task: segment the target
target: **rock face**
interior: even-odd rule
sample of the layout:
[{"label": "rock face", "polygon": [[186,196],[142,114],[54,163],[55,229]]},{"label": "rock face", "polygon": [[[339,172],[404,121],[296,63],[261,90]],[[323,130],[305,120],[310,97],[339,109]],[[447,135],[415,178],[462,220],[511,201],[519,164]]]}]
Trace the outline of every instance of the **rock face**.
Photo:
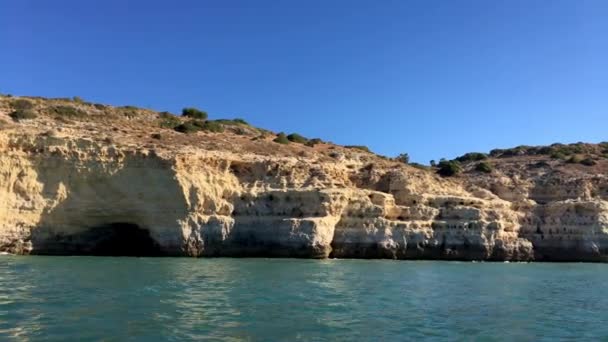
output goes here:
[{"label": "rock face", "polygon": [[36,120],[13,122],[9,117],[11,100],[3,98],[5,106],[0,115],[4,122],[0,131],[0,250],[20,254],[50,254],[222,256],[256,256],[322,258],[382,258],[407,259],[549,261],[606,261],[608,256],[608,183],[601,165],[587,167],[550,160],[531,171],[530,164],[538,165],[538,159],[514,158],[496,161],[492,174],[469,172],[455,178],[441,178],[432,171],[408,166],[367,153],[326,144],[312,148],[297,144],[278,148],[269,136],[256,141],[263,148],[279,149],[269,154],[253,151],[251,136],[231,133],[195,133],[199,141],[172,141],[186,135],[169,130],[160,130],[169,142],[149,140],[148,133],[156,122],[156,115],[142,110],[137,118],[120,119],[134,127],[116,130],[117,119],[107,125],[96,119],[63,121],[45,114],[46,100],[33,100],[41,114]]}]

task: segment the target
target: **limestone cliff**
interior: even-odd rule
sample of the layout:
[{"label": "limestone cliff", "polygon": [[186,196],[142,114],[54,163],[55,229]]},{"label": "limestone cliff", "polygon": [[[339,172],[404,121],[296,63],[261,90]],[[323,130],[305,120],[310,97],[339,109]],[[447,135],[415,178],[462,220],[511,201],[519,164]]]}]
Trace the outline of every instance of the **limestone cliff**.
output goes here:
[{"label": "limestone cliff", "polygon": [[[312,146],[296,143],[285,145],[274,142],[275,134],[238,122],[221,122],[224,132],[199,131],[188,134],[171,129],[186,120],[132,107],[113,107],[61,99],[0,97],[0,250],[20,254],[182,255],[194,256],[257,256],[474,260],[606,261],[608,256],[608,182],[605,176],[606,157],[584,166],[541,154],[491,156],[492,171],[476,172],[476,162],[462,162],[463,173],[443,179],[431,168],[414,167],[360,150],[321,142]],[[602,145],[583,145],[601,153]],[[31,115],[17,115],[19,111],[27,110]]]}]

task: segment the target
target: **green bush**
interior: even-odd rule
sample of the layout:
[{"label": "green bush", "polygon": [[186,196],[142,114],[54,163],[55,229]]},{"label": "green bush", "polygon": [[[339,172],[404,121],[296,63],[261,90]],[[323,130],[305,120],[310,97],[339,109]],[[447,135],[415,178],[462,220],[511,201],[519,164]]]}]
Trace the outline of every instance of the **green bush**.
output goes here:
[{"label": "green bush", "polygon": [[106,105],[97,103],[93,104],[94,107],[99,110],[104,110],[106,109]]},{"label": "green bush", "polygon": [[161,112],[160,114],[159,112],[160,123],[160,127],[173,129],[179,125],[181,124],[181,120],[177,117],[173,115],[168,112]]},{"label": "green bush", "polygon": [[87,113],[84,111],[78,108],[72,106],[64,105],[56,105],[58,106],[53,106],[49,108],[49,112],[58,116],[69,118],[80,118],[85,117]]},{"label": "green bush", "polygon": [[74,102],[84,104],[82,103],[86,103],[85,102],[82,98],[78,96],[74,96],[72,99]]},{"label": "green bush", "polygon": [[305,143],[306,146],[311,147],[316,146],[314,145],[322,143],[324,142],[320,139],[318,138],[314,138],[309,140]]},{"label": "green bush", "polygon": [[34,119],[37,117],[37,113],[33,110],[31,109],[20,109],[13,111],[9,116],[15,121],[19,121],[23,120]]},{"label": "green bush", "polygon": [[189,108],[183,108],[182,113],[183,116],[189,117],[195,119],[205,120],[209,117],[208,116],[207,112],[191,107],[187,107]]},{"label": "green bush", "polygon": [[572,156],[567,160],[567,163],[577,163],[575,164],[581,163],[585,158],[581,155],[577,154]]},{"label": "green bush", "polygon": [[236,118],[234,119],[221,119],[213,120],[224,125],[245,125],[249,126],[249,122],[248,124],[244,119]]},{"label": "green bush", "polygon": [[30,101],[25,99],[17,99],[11,103],[13,109],[16,110],[30,110],[34,108],[34,104]]},{"label": "green bush", "polygon": [[579,154],[576,154],[572,156],[565,162],[569,163],[580,164],[588,166],[591,166],[596,165],[596,161],[593,158]]},{"label": "green bush", "polygon": [[395,158],[396,160],[405,164],[408,164],[410,160],[409,155],[410,154],[405,153],[401,153],[403,154],[400,154]]},{"label": "green bush", "polygon": [[434,160],[430,160],[430,166],[432,167],[436,167],[437,165],[436,161]]},{"label": "green bush", "polygon": [[361,145],[346,145],[345,148],[351,149],[355,149],[370,153],[371,153],[371,151],[367,146]]},{"label": "green bush", "polygon": [[430,168],[430,167],[419,163],[413,162],[412,163],[408,163],[408,165],[409,165],[416,168],[424,170],[429,170]]},{"label": "green bush", "polygon": [[461,168],[460,164],[456,161],[452,161],[442,160],[438,165],[439,168],[437,172],[440,175],[444,177],[448,177],[453,176],[461,172]]},{"label": "green bush", "polygon": [[200,126],[202,130],[216,133],[220,133],[224,131],[224,129],[223,125],[215,121],[206,121],[202,122],[198,121],[195,124]]},{"label": "green bush", "polygon": [[188,134],[197,132],[201,130],[202,130],[202,123],[201,123],[194,121],[188,121],[184,123],[182,123],[174,127],[174,130],[181,133],[185,133]]},{"label": "green bush", "polygon": [[248,122],[241,118],[236,118],[232,120],[234,122],[245,125],[249,125],[249,123]]},{"label": "green bush", "polygon": [[289,144],[289,142],[290,142],[285,134],[286,133],[280,132],[282,133],[277,134],[276,138],[273,141],[277,143],[284,144]]},{"label": "green bush", "polygon": [[523,145],[508,149],[495,149],[489,152],[492,157],[502,157],[500,158],[515,156],[549,155],[553,158],[559,159],[563,159],[567,156],[575,154],[593,153],[594,147],[581,142],[578,142],[573,144],[567,144],[556,143],[549,146],[529,146]]},{"label": "green bush", "polygon": [[580,160],[580,164],[587,166],[591,166],[596,165],[596,161],[591,158],[586,158],[581,161]]},{"label": "green bush", "polygon": [[301,135],[296,133],[292,133],[292,134],[287,135],[287,139],[292,142],[304,144],[308,141],[308,139]]},{"label": "green bush", "polygon": [[476,161],[480,161],[488,158],[488,155],[484,153],[474,152],[470,152],[456,158],[455,160],[462,163],[467,162]]},{"label": "green bush", "polygon": [[489,163],[485,162],[479,162],[475,167],[475,171],[486,173],[491,173],[493,168],[492,167]]}]

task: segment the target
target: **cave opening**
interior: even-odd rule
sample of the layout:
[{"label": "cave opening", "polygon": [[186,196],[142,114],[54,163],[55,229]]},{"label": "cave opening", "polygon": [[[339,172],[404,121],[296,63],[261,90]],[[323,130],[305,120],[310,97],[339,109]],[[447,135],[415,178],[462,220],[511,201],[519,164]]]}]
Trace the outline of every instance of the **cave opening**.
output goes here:
[{"label": "cave opening", "polygon": [[160,246],[150,235],[148,230],[132,223],[117,222],[94,227],[87,231],[88,238],[84,237],[90,242],[90,248],[86,254],[98,256],[158,256],[162,255]]}]

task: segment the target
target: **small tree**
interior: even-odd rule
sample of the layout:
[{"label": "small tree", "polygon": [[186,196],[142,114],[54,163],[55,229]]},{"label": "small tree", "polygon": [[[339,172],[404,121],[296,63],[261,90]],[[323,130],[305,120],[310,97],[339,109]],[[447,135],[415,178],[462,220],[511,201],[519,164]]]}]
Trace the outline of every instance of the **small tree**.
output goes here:
[{"label": "small tree", "polygon": [[206,120],[208,116],[207,112],[191,107],[187,107],[189,108],[184,108],[182,111],[182,115],[188,117],[195,119]]},{"label": "small tree", "polygon": [[403,164],[408,164],[410,160],[409,155],[408,153],[401,153],[395,158],[396,160],[405,163]]},{"label": "small tree", "polygon": [[437,165],[435,160],[430,160],[430,164],[432,167],[436,167]]}]

